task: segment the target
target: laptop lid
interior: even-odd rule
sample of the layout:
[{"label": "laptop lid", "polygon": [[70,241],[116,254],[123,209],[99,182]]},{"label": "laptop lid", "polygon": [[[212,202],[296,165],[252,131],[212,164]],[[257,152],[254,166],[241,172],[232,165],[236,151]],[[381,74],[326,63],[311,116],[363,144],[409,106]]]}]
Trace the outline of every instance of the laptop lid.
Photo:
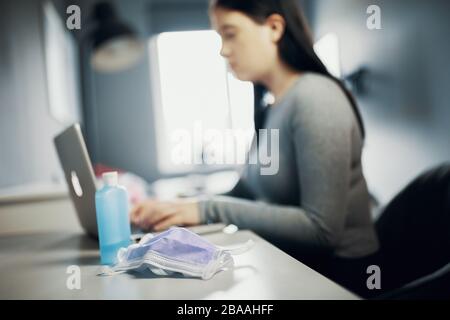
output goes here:
[{"label": "laptop lid", "polygon": [[79,221],[84,230],[90,235],[94,237],[98,237],[95,204],[96,180],[90,159],[82,133],[79,123],[75,123],[54,138],[54,142],[61,165],[68,185],[69,193],[76,210]]}]

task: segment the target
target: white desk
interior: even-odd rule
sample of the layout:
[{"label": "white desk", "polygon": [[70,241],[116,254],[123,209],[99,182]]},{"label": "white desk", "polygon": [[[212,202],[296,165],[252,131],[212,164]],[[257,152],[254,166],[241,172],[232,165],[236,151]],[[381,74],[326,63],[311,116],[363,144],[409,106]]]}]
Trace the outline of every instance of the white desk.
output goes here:
[{"label": "white desk", "polygon": [[[29,204],[24,208],[12,206],[0,206],[0,225],[6,216],[9,220],[10,232],[4,230],[0,235],[0,299],[357,299],[359,298],[286,254],[250,231],[239,231],[233,234],[215,233],[204,236],[218,245],[230,245],[251,239],[255,240],[255,246],[248,252],[235,257],[235,269],[215,274],[211,280],[187,279],[181,277],[162,277],[153,275],[149,272],[144,275],[134,274],[122,274],[109,277],[96,276],[99,265],[99,254],[96,242],[85,236],[77,225],[72,207],[59,201],[40,203],[34,207]],[[69,265],[79,265],[81,272],[81,290],[69,290],[65,284],[69,276],[66,272]],[[52,219],[57,216],[61,228],[55,228],[56,223],[45,223],[47,216]],[[20,225],[14,226],[12,215],[21,221]],[[24,221],[28,221],[29,225],[25,226]]]}]

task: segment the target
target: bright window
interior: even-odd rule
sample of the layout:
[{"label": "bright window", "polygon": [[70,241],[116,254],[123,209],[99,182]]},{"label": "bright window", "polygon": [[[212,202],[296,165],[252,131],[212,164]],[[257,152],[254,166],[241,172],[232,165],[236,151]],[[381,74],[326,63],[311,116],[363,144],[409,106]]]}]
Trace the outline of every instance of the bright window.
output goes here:
[{"label": "bright window", "polygon": [[[219,155],[215,154],[215,158],[223,157],[221,164],[234,165],[232,159],[225,159],[226,155],[234,151],[234,142],[225,143],[223,138],[232,130],[244,130],[248,132],[253,132],[253,90],[251,83],[237,80],[227,69],[225,61],[220,55],[220,37],[213,31],[191,31],[187,32],[173,32],[158,34],[150,43],[150,53],[156,125],[158,152],[158,162],[160,170],[165,173],[186,172],[203,166],[214,151],[222,148],[223,152]],[[187,132],[191,133],[190,153],[189,158],[193,161],[174,161],[174,153],[181,150],[179,147],[180,141],[178,133]],[[208,136],[208,130],[214,130],[220,138]],[[250,146],[252,136],[246,135],[245,144]],[[239,153],[244,153],[243,149],[239,147]]]},{"label": "bright window", "polygon": [[334,77],[339,78],[341,77],[341,69],[339,47],[339,40],[336,34],[332,33],[328,33],[316,42],[314,46],[314,50],[318,56],[327,68],[328,70]]}]

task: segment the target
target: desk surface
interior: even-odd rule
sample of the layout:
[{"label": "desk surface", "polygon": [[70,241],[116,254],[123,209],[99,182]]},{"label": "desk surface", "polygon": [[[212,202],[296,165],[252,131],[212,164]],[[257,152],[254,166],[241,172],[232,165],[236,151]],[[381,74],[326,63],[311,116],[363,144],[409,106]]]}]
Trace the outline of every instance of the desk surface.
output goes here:
[{"label": "desk surface", "polygon": [[[249,251],[241,255],[235,256],[235,269],[221,272],[208,281],[192,278],[156,276],[149,272],[144,274],[129,273],[106,277],[96,276],[99,266],[99,254],[96,242],[78,231],[70,230],[48,231],[38,230],[36,231],[20,231],[0,234],[0,299],[358,299],[358,297],[291,257],[250,231],[239,231],[233,234],[227,234],[220,232],[203,235],[217,245],[230,245],[253,239],[256,245]],[[66,269],[72,265],[79,265],[81,272],[81,289],[69,290],[66,285],[69,275]]]}]

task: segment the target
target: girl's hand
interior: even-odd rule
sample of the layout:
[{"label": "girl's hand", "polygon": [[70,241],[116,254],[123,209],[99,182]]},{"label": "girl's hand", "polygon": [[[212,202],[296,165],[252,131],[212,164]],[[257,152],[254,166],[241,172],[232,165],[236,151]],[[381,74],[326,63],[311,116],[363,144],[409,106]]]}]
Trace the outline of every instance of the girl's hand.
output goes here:
[{"label": "girl's hand", "polygon": [[170,201],[160,201],[153,199],[147,199],[134,207],[130,213],[130,219],[133,224],[144,230],[162,231],[172,226],[191,226],[200,224],[200,216],[198,206],[198,201],[195,199],[185,199]]}]

